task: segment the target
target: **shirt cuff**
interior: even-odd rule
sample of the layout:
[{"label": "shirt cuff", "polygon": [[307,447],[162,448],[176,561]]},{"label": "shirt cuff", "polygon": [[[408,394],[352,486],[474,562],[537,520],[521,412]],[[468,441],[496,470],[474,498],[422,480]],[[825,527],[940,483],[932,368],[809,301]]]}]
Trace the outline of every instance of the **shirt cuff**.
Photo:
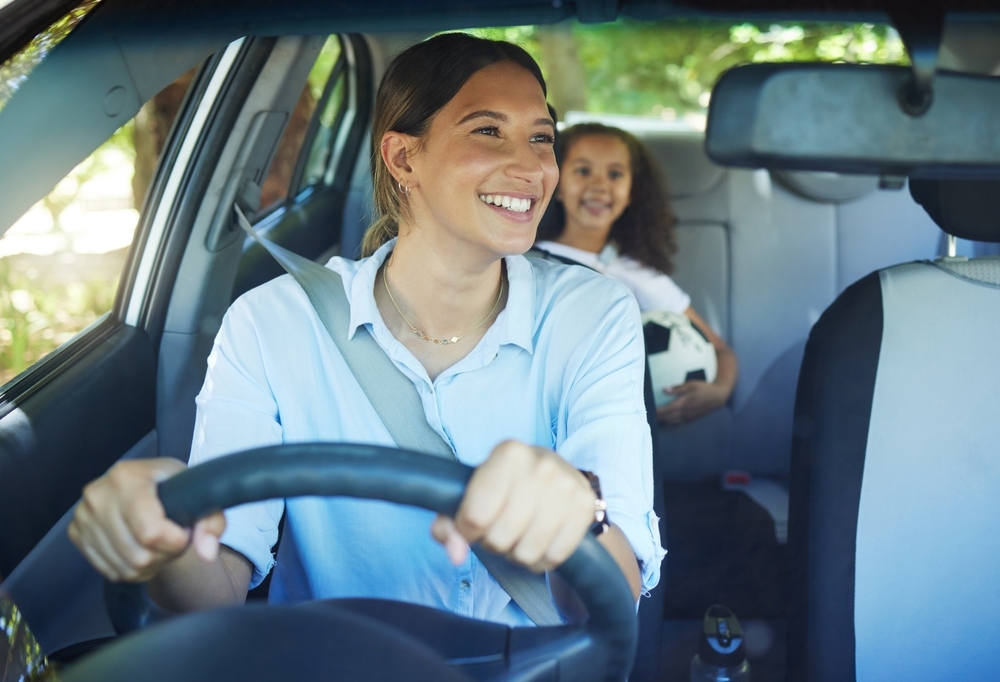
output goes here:
[{"label": "shirt cuff", "polygon": [[659,519],[653,511],[649,511],[643,521],[624,515],[616,516],[613,510],[609,510],[609,518],[622,532],[629,542],[640,565],[642,585],[641,591],[646,594],[657,585],[660,579],[660,573],[661,563],[666,553],[661,544],[659,528]]},{"label": "shirt cuff", "polygon": [[253,565],[253,573],[249,586],[250,590],[259,585],[274,566],[275,558],[272,552],[273,545],[277,542],[278,532],[277,526],[269,521],[270,516],[268,507],[276,503],[280,505],[284,501],[277,500],[236,506],[225,511],[226,528],[220,539],[220,543],[243,555]]}]

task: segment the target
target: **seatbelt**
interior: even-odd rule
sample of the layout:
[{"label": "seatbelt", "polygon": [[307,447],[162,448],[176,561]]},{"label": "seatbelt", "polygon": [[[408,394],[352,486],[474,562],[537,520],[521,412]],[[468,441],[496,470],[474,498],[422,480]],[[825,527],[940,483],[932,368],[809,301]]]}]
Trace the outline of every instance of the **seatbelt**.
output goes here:
[{"label": "seatbelt", "polygon": [[[258,235],[249,223],[238,205],[233,205],[240,226],[269,252],[298,283],[305,292],[320,319],[384,425],[398,447],[432,454],[451,459],[457,459],[452,449],[427,422],[420,397],[411,380],[401,373],[363,325],[358,327],[352,340],[348,341],[350,307],[340,275],[326,267],[296,254]],[[538,626],[560,625],[564,622],[553,604],[545,578],[475,545],[471,549],[486,569],[530,619]]]}]

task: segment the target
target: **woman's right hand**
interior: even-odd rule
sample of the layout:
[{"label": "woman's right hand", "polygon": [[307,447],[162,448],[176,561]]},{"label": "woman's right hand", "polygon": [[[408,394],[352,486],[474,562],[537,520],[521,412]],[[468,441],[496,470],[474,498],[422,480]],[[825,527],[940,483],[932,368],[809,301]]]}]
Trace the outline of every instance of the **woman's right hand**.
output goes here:
[{"label": "woman's right hand", "polygon": [[165,566],[185,553],[189,546],[206,562],[213,562],[219,554],[219,539],[225,528],[225,517],[220,511],[197,522],[192,532],[167,519],[157,493],[157,484],[186,468],[182,462],[169,458],[152,459],[123,461],[116,464],[103,476],[87,485],[68,530],[69,537],[89,562],[105,577],[116,582],[145,582],[156,576]]}]

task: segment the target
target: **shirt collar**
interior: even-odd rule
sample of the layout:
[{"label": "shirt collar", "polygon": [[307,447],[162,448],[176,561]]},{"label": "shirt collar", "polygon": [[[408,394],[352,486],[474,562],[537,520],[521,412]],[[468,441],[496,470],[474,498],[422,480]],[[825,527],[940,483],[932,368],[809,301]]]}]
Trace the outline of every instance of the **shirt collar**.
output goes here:
[{"label": "shirt collar", "polygon": [[[509,289],[507,303],[490,329],[497,332],[495,337],[497,345],[514,344],[533,354],[533,338],[535,303],[535,281],[531,265],[523,255],[505,257]],[[392,239],[379,248],[373,255],[361,261],[348,287],[351,312],[347,339],[352,339],[359,326],[366,324],[381,328],[384,324],[374,298],[374,283],[379,269],[394,247],[397,239]]]}]

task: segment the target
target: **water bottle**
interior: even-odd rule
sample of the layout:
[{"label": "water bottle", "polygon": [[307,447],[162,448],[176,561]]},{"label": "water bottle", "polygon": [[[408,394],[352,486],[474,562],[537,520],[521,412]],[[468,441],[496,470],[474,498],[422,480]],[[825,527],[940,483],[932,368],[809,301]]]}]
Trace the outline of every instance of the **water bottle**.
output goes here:
[{"label": "water bottle", "polygon": [[750,682],[749,666],[745,653],[742,627],[733,613],[726,606],[714,605],[708,609],[705,615],[697,654],[692,659],[690,677],[691,682]]}]

